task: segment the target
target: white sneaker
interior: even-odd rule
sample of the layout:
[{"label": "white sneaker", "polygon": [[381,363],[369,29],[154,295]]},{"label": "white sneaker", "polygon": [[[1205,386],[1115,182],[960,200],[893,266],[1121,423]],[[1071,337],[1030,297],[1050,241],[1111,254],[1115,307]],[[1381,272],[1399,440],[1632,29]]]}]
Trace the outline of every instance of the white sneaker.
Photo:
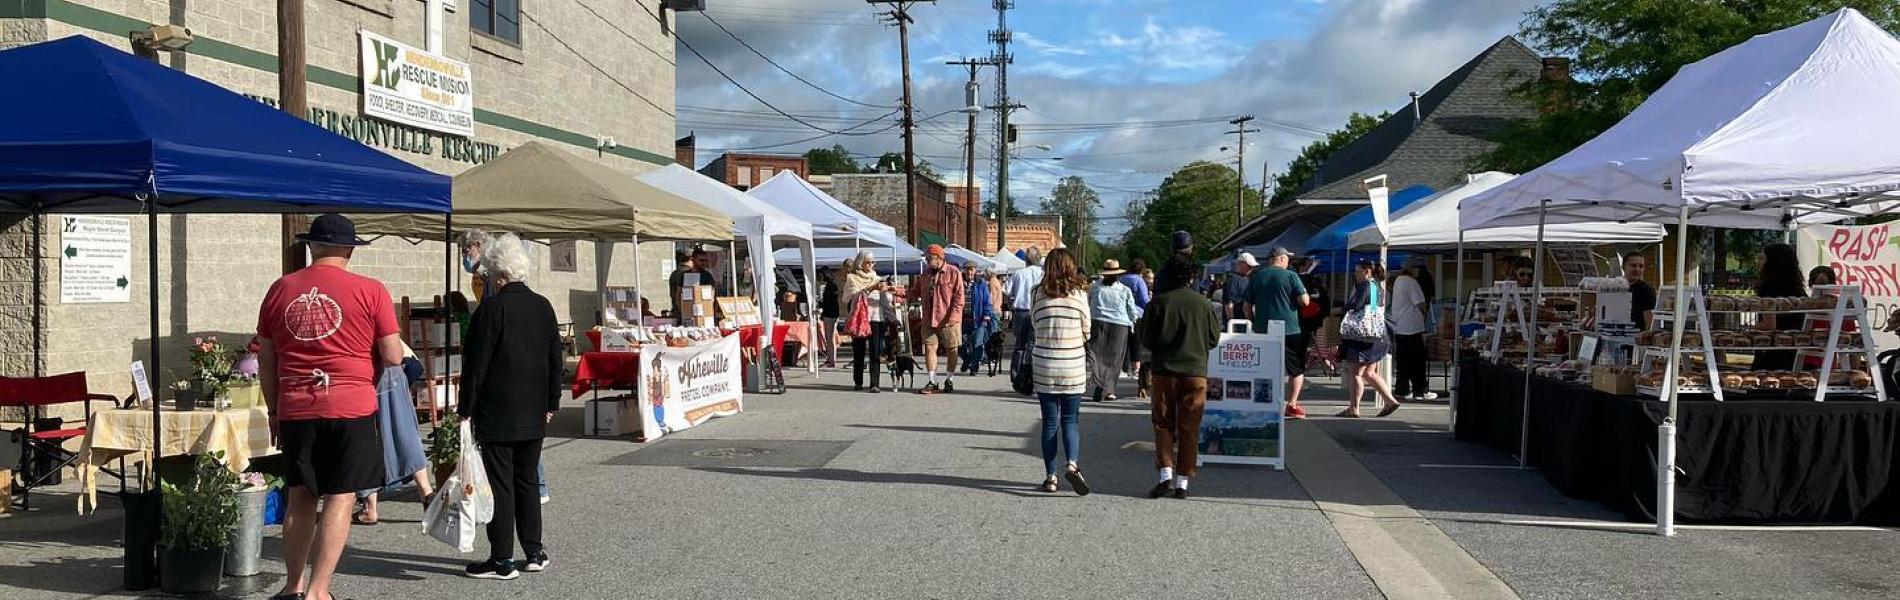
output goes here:
[{"label": "white sneaker", "polygon": [[1420,394],[1415,395],[1413,399],[1420,400],[1424,400],[1428,401],[1437,399],[1438,395],[1434,392],[1425,392]]},{"label": "white sneaker", "polygon": [[541,495],[540,498],[540,504],[547,505],[551,500],[551,495]]}]

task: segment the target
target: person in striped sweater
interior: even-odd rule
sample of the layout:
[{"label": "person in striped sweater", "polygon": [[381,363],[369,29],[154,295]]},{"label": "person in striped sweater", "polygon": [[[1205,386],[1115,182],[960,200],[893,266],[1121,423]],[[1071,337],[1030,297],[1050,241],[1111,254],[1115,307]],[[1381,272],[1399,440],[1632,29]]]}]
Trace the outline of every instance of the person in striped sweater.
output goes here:
[{"label": "person in striped sweater", "polygon": [[[1079,409],[1088,381],[1086,342],[1090,334],[1091,316],[1085,280],[1073,254],[1062,247],[1045,256],[1043,279],[1034,291],[1032,308],[1034,388],[1040,402],[1042,421],[1041,446],[1046,468],[1046,476],[1040,489],[1048,494],[1058,492],[1058,472],[1064,475],[1077,495],[1088,495],[1089,488],[1078,466],[1080,451]],[[1058,433],[1067,459],[1066,468],[1057,453]]]}]

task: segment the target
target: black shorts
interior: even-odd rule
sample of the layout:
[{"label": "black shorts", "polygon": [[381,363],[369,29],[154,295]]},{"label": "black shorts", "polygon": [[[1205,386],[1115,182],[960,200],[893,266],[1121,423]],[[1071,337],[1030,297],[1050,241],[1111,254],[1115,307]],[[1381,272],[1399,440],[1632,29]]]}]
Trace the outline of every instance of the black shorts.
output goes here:
[{"label": "black shorts", "polygon": [[1310,339],[1310,334],[1303,332],[1286,334],[1284,338],[1285,344],[1285,376],[1289,377],[1304,376],[1306,361]]},{"label": "black shorts", "polygon": [[286,486],[304,486],[317,496],[349,493],[382,487],[386,482],[383,452],[377,416],[373,414],[362,418],[283,421],[279,427],[279,443],[284,456]]}]

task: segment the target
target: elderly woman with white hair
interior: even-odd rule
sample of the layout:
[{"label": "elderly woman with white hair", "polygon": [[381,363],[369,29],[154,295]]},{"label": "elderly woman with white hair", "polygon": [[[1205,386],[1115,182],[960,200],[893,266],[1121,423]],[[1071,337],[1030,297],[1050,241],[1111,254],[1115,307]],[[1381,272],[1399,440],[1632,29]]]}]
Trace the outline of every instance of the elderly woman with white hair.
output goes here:
[{"label": "elderly woman with white hair", "polygon": [[511,233],[492,237],[482,248],[481,264],[497,290],[476,308],[465,343],[464,370],[457,414],[470,421],[494,495],[495,514],[487,529],[491,550],[489,560],[467,566],[466,573],[475,578],[512,579],[519,576],[513,557],[513,543],[518,536],[526,560],[518,564],[523,571],[542,572],[549,564],[542,542],[541,504],[537,496],[537,471],[547,424],[560,407],[564,358],[555,312],[547,299],[529,289],[524,281],[532,263],[521,241]]},{"label": "elderly woman with white hair", "polygon": [[887,282],[878,277],[875,268],[875,259],[870,251],[860,251],[855,258],[846,262],[844,271],[839,278],[840,296],[847,304],[845,320],[848,324],[858,305],[865,305],[870,323],[870,336],[852,336],[854,390],[864,390],[864,371],[870,370],[870,393],[882,392],[879,382],[880,371],[888,320],[897,321],[897,313],[891,308]]}]

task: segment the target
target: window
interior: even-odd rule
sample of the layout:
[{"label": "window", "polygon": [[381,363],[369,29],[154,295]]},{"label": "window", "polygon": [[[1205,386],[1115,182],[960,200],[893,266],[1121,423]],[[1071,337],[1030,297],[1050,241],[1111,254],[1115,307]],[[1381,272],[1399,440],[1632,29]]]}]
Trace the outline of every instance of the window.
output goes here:
[{"label": "window", "polygon": [[471,0],[469,9],[471,29],[478,32],[515,44],[520,44],[520,0]]},{"label": "window", "polygon": [[737,185],[742,186],[751,186],[753,181],[752,174],[752,168],[740,167],[737,171]]}]

